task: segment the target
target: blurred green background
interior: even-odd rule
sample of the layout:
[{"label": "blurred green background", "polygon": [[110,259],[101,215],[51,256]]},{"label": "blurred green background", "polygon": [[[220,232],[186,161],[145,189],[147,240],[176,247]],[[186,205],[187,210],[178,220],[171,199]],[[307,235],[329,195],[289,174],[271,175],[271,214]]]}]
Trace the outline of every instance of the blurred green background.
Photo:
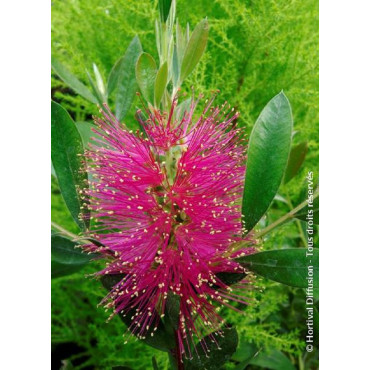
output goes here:
[{"label": "blurred green background", "polygon": [[[216,89],[220,90],[219,102],[226,100],[241,113],[240,123],[248,133],[262,109],[270,99],[283,89],[292,104],[295,134],[292,143],[308,140],[309,150],[303,167],[295,178],[280,190],[281,195],[297,205],[305,190],[304,177],[309,169],[318,179],[318,1],[306,0],[221,0],[213,1],[177,0],[177,14],[180,24],[184,26],[188,20],[192,29],[203,17],[208,17],[210,28],[209,39],[206,52],[195,71],[188,78],[183,90],[210,95]],[[109,313],[96,306],[106,294],[100,283],[87,275],[97,270],[99,263],[95,262],[77,273],[52,280],[52,337],[53,369],[110,369],[116,366],[124,366],[134,369],[152,369],[152,355],[157,358],[160,369],[166,369],[168,364],[167,356],[137,341],[130,341],[124,346],[122,336],[126,329],[117,317],[107,324]],[[85,69],[92,70],[92,63],[96,64],[106,78],[117,59],[121,57],[134,35],[139,35],[144,50],[156,56],[154,21],[158,14],[156,1],[142,0],[57,0],[52,2],[52,53],[82,81],[88,85]],[[247,369],[317,369],[318,355],[316,350],[310,355],[306,354],[304,341],[306,316],[303,291],[258,278],[255,290],[247,293],[252,299],[251,305],[243,309],[245,316],[225,309],[224,316],[238,328],[240,347],[227,368],[244,368],[240,363],[248,346],[256,346],[261,349],[260,359],[248,365]],[[63,105],[76,121],[90,121],[98,112],[98,108],[77,95],[52,73],[52,98]],[[303,247],[305,223],[296,221],[286,224],[269,236],[262,248]],[[61,197],[56,179],[52,176],[52,220],[72,232],[79,232]],[[268,215],[261,223],[268,224],[289,210],[289,205],[275,200]],[[135,100],[127,117],[128,124],[134,125]]]}]

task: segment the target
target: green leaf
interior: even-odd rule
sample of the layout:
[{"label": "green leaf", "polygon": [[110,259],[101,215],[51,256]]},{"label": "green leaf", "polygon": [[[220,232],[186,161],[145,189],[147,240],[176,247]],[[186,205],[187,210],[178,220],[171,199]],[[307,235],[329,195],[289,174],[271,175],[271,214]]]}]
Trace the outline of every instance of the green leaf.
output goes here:
[{"label": "green leaf", "polygon": [[313,249],[313,256],[306,256],[307,249],[299,248],[294,248],[290,249],[286,249],[266,251],[248,255],[235,260],[249,270],[254,272],[266,278],[294,287],[307,288],[308,284],[307,278],[308,276],[308,266],[312,267],[314,288],[318,288],[319,280],[319,258],[318,249]]},{"label": "green leaf", "polygon": [[174,49],[173,58],[173,63],[172,67],[173,71],[173,82],[175,86],[179,85],[178,81],[180,77],[182,61],[188,41],[187,34],[186,30],[184,33],[179,23],[177,21],[176,24],[176,44]]},{"label": "green leaf", "polygon": [[81,121],[76,121],[75,124],[78,130],[85,148],[89,148],[89,143],[99,146],[99,142],[98,144],[97,142],[92,140],[93,137],[97,138],[101,140],[101,137],[93,131],[92,132],[93,128],[97,129],[97,126],[89,122]]},{"label": "green leaf", "polygon": [[[175,347],[175,343],[172,336],[169,336],[162,321],[159,319],[159,324],[155,333],[153,337],[149,335],[144,339],[141,340],[148,345],[159,350],[166,352],[174,348]],[[124,275],[119,274],[115,275],[108,274],[101,277],[101,281],[103,285],[106,289],[110,291],[115,285],[121,281]],[[122,320],[126,325],[129,328],[132,322],[131,317],[135,315],[136,311],[134,309],[125,316],[118,314]]]},{"label": "green leaf", "polygon": [[54,167],[52,163],[51,164],[51,175],[55,177],[56,179],[56,175]]},{"label": "green leaf", "polygon": [[295,145],[292,149],[291,149],[288,161],[287,167],[285,172],[284,181],[285,184],[289,182],[292,178],[296,176],[304,161],[308,150],[308,145],[307,141]]},{"label": "green leaf", "polygon": [[68,275],[77,271],[84,267],[95,255],[90,255],[83,253],[81,249],[76,249],[76,243],[62,236],[56,234],[52,234],[51,239],[51,277],[54,278],[63,276]]},{"label": "green leaf", "polygon": [[242,273],[225,272],[221,272],[216,274],[217,278],[221,280],[221,281],[229,286],[234,284],[238,282],[243,279],[246,275]]},{"label": "green leaf", "polygon": [[277,192],[282,180],[288,160],[290,150],[293,122],[291,110],[289,102],[282,91],[270,101],[263,110],[257,120],[253,128],[250,139],[248,151],[247,167],[244,190],[242,210],[245,230],[250,231],[257,223],[268,209]]},{"label": "green leaf", "polygon": [[[196,370],[200,369],[205,370],[219,370],[231,357],[236,350],[238,343],[238,335],[236,329],[233,327],[227,327],[223,329],[223,336],[218,335],[215,333],[210,334],[203,339],[203,345],[207,347],[209,351],[205,354],[204,349],[200,342],[197,344],[195,354],[193,360],[184,360],[184,368],[187,370]],[[195,355],[198,353],[199,357]]]},{"label": "green leaf", "polygon": [[167,85],[168,69],[167,62],[165,62],[159,69],[156,76],[154,90],[154,96],[155,106],[158,108],[162,99],[165,89]]},{"label": "green leaf", "polygon": [[99,105],[104,109],[103,104],[106,103],[106,98],[102,94],[98,87],[95,83],[87,69],[86,70],[86,74],[87,74],[90,85],[93,91],[93,93],[97,100]]},{"label": "green leaf", "polygon": [[180,63],[178,55],[177,48],[175,47],[174,49],[172,61],[172,81],[174,86],[177,86],[180,73]]},{"label": "green leaf", "polygon": [[[89,122],[83,121],[77,121],[79,122],[75,122],[75,124],[78,130],[82,140],[84,148],[90,150],[91,150],[91,146],[89,145],[93,145],[97,147],[101,147],[105,145],[104,144],[93,139],[97,139],[104,142],[104,139],[95,132],[94,133],[93,129],[97,129],[99,130],[96,125]],[[88,177],[89,181],[94,181],[92,174],[88,173]]]},{"label": "green leaf", "polygon": [[240,344],[237,350],[233,356],[232,357],[233,360],[239,362],[239,364],[233,369],[236,370],[244,370],[246,367],[259,351],[258,347],[253,343],[247,343],[245,342]]},{"label": "green leaf", "polygon": [[105,84],[102,76],[96,64],[94,62],[93,64],[93,68],[95,76],[96,84],[97,84],[97,88],[102,96],[104,97],[104,100],[106,103],[107,99],[107,94]]},{"label": "green leaf", "polygon": [[313,216],[313,222],[315,225],[319,225],[319,196],[317,196],[313,201],[311,204],[306,206],[294,215],[294,217],[307,222],[309,220],[306,216],[311,215]]},{"label": "green leaf", "polygon": [[207,19],[204,19],[196,26],[186,47],[184,55],[181,66],[180,85],[185,79],[193,70],[199,61],[203,54],[207,43],[209,28]]},{"label": "green leaf", "polygon": [[156,65],[155,61],[151,55],[147,53],[142,53],[139,58],[136,65],[136,78],[141,91],[144,97],[147,102],[153,103],[154,95],[154,86],[157,73]]},{"label": "green leaf", "polygon": [[138,58],[142,52],[142,49],[139,37],[136,35],[130,43],[123,56],[118,59],[112,68],[109,75],[108,82],[108,96],[114,91],[118,84],[120,79],[122,78],[122,74],[129,69],[131,69],[131,74],[133,74],[133,78],[136,83],[135,76],[135,69]]},{"label": "green leaf", "polygon": [[[61,193],[70,212],[76,223],[83,229],[89,227],[89,217],[84,217],[84,221],[79,220],[80,208],[86,201],[82,200],[78,191],[85,188],[87,184],[87,175],[84,170],[83,146],[81,138],[75,124],[65,109],[55,102],[51,102],[51,153],[52,161],[58,181]],[[85,216],[88,216],[88,212],[86,209]]]},{"label": "green leaf", "polygon": [[155,356],[152,356],[152,362],[153,370],[159,370],[159,369]]},{"label": "green leaf", "polygon": [[[176,57],[178,61],[179,65],[181,65],[185,51],[188,41],[189,41],[187,37],[187,32],[189,24],[187,24],[187,29],[183,30],[181,26],[177,20],[176,25],[176,48],[177,53]],[[179,73],[181,72],[180,70]]]},{"label": "green leaf", "polygon": [[54,261],[51,261],[51,277],[52,279],[65,276],[70,275],[81,270],[85,265],[85,264],[79,264],[72,265],[62,264],[58,262]]},{"label": "green leaf", "polygon": [[286,199],[279,194],[277,193],[274,198],[274,200],[282,202],[289,205],[289,202],[286,200],[288,199]]},{"label": "green leaf", "polygon": [[165,308],[166,310],[164,318],[164,324],[168,332],[172,335],[173,331],[178,329],[179,322],[180,306],[180,297],[172,292],[169,292],[169,293],[167,297],[166,304]]},{"label": "green leaf", "polygon": [[54,57],[52,55],[51,60],[51,64],[53,69],[62,80],[77,93],[92,103],[97,104],[98,102],[97,100],[88,88],[75,76],[64,66]]},{"label": "green leaf", "polygon": [[110,73],[108,81],[108,95],[109,97],[116,87],[117,89],[115,99],[115,114],[119,121],[124,119],[130,108],[134,99],[135,93],[138,88],[135,73],[136,64],[139,57],[142,52],[142,48],[139,37],[135,36],[126,50],[125,54],[115,63]]},{"label": "green leaf", "polygon": [[57,234],[53,233],[51,237],[51,252],[52,260],[63,264],[67,264],[71,265],[78,264],[85,264],[91,260],[91,256],[87,254],[82,252],[81,248],[75,248],[77,244],[69,239]]},{"label": "green leaf", "polygon": [[162,22],[165,23],[168,17],[171,6],[171,4],[172,0],[159,0],[158,3],[159,7],[160,17]]},{"label": "green leaf", "polygon": [[190,108],[192,99],[190,98],[188,98],[176,106],[175,111],[176,120],[181,121],[184,117],[185,112],[188,112]]},{"label": "green leaf", "polygon": [[272,350],[269,352],[261,352],[254,358],[249,362],[252,365],[259,366],[264,369],[281,370],[295,370],[295,366],[291,362],[283,353],[277,350]]}]

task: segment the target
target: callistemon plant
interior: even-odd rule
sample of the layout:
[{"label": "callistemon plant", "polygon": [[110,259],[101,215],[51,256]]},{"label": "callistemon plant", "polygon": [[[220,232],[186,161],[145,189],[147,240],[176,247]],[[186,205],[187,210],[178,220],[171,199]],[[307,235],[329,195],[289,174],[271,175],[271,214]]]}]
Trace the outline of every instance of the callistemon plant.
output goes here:
[{"label": "callistemon plant", "polygon": [[[239,341],[236,329],[228,327],[221,316],[221,308],[227,307],[242,311],[243,305],[249,303],[244,290],[255,286],[249,272],[298,288],[307,288],[306,274],[309,262],[318,274],[318,255],[315,249],[296,248],[258,252],[256,240],[262,245],[264,235],[292,218],[318,224],[318,192],[312,189],[309,197],[294,208],[290,200],[277,194],[281,183],[286,184],[297,174],[307,152],[307,143],[300,143],[291,149],[293,119],[289,102],[283,91],[271,99],[260,114],[246,143],[244,133],[237,126],[238,114],[225,103],[218,107],[214,96],[203,104],[203,97],[184,100],[178,104],[182,84],[195,68],[205,51],[208,35],[208,20],[203,18],[190,35],[190,27],[182,28],[175,18],[175,1],[159,0],[160,18],[155,24],[159,66],[151,55],[143,51],[139,38],[135,36],[122,57],[113,66],[106,86],[96,64],[94,68],[96,84],[88,74],[92,92],[55,59],[52,65],[57,74],[83,97],[100,106],[101,116],[95,119],[94,134],[82,140],[76,124],[61,106],[52,101],[52,161],[60,189],[66,204],[81,231],[80,237],[52,222],[52,275],[57,278],[77,271],[98,254],[106,261],[105,269],[96,273],[109,292],[102,302],[115,315],[119,315],[127,325],[126,340],[131,336],[141,339],[150,346],[168,352],[172,367],[178,369],[220,369],[236,350]],[[125,125],[135,94],[139,89],[143,98],[144,111],[135,112],[140,128],[133,132]],[[272,202],[281,199],[291,210],[275,221],[275,215],[260,223]],[[92,253],[93,257],[75,250],[75,244]],[[116,107],[113,115],[106,102]],[[316,295],[318,278],[312,287]],[[304,237],[301,226],[297,221],[300,233]]]},{"label": "callistemon plant", "polygon": [[95,121],[98,128],[96,132],[101,138],[85,155],[88,164],[87,169],[92,176],[87,193],[95,225],[87,234],[100,242],[84,246],[87,251],[100,253],[110,259],[107,265],[99,274],[119,274],[123,277],[109,292],[107,307],[113,306],[115,312],[132,317],[129,332],[141,338],[154,335],[160,319],[166,315],[166,303],[170,295],[176,296],[179,302],[179,310],[176,337],[181,354],[186,353],[194,336],[200,339],[206,333],[219,330],[223,321],[217,312],[220,305],[230,306],[229,300],[244,302],[231,288],[218,277],[219,273],[244,273],[245,269],[233,259],[253,252],[252,241],[247,238],[251,247],[235,248],[243,238],[241,208],[245,171],[246,149],[236,123],[238,113],[231,112],[224,113],[225,106],[213,107],[213,97],[198,118],[194,113],[196,102],[179,119],[175,118],[174,112],[177,102],[175,98],[169,113],[157,110],[147,111],[148,119],[140,119],[141,130],[136,132],[128,131],[107,108]]}]

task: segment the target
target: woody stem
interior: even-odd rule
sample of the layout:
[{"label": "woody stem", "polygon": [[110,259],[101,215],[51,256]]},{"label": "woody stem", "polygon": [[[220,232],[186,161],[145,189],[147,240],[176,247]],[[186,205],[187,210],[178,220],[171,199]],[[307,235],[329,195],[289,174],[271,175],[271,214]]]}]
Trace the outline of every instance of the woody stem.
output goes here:
[{"label": "woody stem", "polygon": [[[295,208],[265,228],[255,235],[256,238],[260,238],[270,232],[277,227],[289,220],[293,218],[294,218],[295,214],[302,209],[309,203],[306,199],[305,201],[300,204]],[[317,191],[314,195],[312,200],[316,199],[318,197],[319,193]]]}]

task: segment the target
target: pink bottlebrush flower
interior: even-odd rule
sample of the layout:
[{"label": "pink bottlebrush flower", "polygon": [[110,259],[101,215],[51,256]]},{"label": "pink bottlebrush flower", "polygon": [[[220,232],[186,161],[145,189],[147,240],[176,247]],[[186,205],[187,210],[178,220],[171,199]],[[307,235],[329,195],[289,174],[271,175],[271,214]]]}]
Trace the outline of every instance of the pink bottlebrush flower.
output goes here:
[{"label": "pink bottlebrush flower", "polygon": [[242,239],[250,242],[250,247],[236,249],[234,243],[242,240],[241,203],[244,182],[246,151],[235,123],[238,113],[223,113],[227,103],[220,107],[212,107],[213,98],[197,120],[194,112],[197,102],[193,101],[189,109],[180,120],[175,119],[174,110],[178,102],[175,98],[169,114],[158,111],[148,113],[149,119],[140,121],[143,130],[135,133],[124,128],[110,112],[102,112],[103,118],[96,119],[97,132],[101,137],[100,143],[86,152],[87,168],[92,177],[87,194],[90,198],[90,206],[96,225],[88,232],[88,236],[96,239],[105,246],[85,245],[86,250],[100,253],[110,259],[106,268],[97,274],[123,274],[123,278],[103,301],[109,307],[114,307],[114,312],[133,316],[129,331],[140,338],[154,334],[160,319],[164,314],[169,293],[178,296],[180,306],[179,321],[176,335],[180,353],[191,356],[189,341],[206,333],[220,329],[223,319],[219,316],[217,306],[228,305],[229,299],[245,303],[245,298],[239,296],[218,277],[218,273],[242,273],[246,271],[233,259],[254,251],[250,237]]}]

